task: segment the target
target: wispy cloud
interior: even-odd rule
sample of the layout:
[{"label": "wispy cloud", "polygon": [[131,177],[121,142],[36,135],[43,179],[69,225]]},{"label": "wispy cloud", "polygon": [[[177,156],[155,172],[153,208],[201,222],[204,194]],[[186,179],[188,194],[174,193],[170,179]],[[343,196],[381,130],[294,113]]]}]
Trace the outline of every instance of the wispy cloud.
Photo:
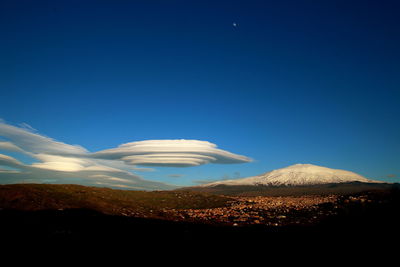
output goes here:
[{"label": "wispy cloud", "polygon": [[[164,183],[149,181],[144,179],[134,172],[153,171],[153,168],[143,168],[137,166],[189,167],[212,163],[221,164],[242,163],[251,161],[250,158],[219,149],[216,145],[206,141],[192,140],[151,140],[134,142],[123,144],[117,147],[92,153],[79,145],[70,145],[39,134],[30,126],[24,123],[21,128],[6,123],[0,119],[0,152],[4,152],[0,156],[0,183],[33,182],[79,183],[89,185],[100,185],[121,188],[127,188],[148,190],[159,189],[169,189],[174,187]],[[9,152],[13,155],[19,153],[29,157],[35,162],[28,164],[23,162],[11,156]],[[176,174],[169,177],[182,177]]]},{"label": "wispy cloud", "polygon": [[51,138],[31,132],[28,128],[21,128],[4,123],[0,121],[0,136],[8,139],[11,143],[20,148],[26,151],[33,153],[62,154],[82,154],[87,153],[87,150],[82,147],[78,145],[71,145],[56,141]]}]

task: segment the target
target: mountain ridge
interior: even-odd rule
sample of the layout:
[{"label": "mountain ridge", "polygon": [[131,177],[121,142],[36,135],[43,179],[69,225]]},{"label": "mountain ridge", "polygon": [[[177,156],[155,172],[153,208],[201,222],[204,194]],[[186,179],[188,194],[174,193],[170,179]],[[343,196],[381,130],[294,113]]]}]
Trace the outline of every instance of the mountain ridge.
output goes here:
[{"label": "mountain ridge", "polygon": [[384,183],[382,182],[368,179],[356,173],[350,171],[338,169],[334,169],[310,164],[296,164],[287,167],[274,170],[255,176],[240,179],[219,181],[214,182],[201,185],[198,187],[211,187],[219,185],[244,186],[252,185],[253,186],[261,185],[266,186],[291,186],[314,185],[328,184],[345,183],[357,182],[366,183]]}]

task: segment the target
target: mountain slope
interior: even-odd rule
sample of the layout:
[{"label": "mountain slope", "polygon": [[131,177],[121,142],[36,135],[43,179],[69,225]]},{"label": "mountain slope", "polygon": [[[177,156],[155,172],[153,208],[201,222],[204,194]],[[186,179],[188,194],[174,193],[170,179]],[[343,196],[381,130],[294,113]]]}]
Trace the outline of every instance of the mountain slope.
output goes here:
[{"label": "mountain slope", "polygon": [[239,186],[252,185],[281,186],[283,185],[288,186],[295,186],[314,185],[325,184],[348,183],[354,182],[369,183],[378,183],[377,181],[373,181],[353,172],[344,170],[334,169],[308,164],[296,164],[291,166],[271,171],[258,176],[251,177],[240,179],[219,181],[202,185],[200,187],[211,187],[221,185],[241,185]]}]

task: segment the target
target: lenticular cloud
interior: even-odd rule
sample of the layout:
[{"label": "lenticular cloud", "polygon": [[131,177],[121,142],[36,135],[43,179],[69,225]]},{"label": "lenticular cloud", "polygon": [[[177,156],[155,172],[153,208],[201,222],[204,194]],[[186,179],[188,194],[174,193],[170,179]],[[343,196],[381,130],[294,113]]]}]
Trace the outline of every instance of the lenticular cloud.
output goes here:
[{"label": "lenticular cloud", "polygon": [[250,158],[232,153],[218,148],[215,144],[206,141],[192,140],[185,140],[150,140],[134,142],[123,144],[116,148],[101,151],[91,154],[95,158],[121,160],[131,165],[154,166],[188,167],[193,166],[197,166],[209,163],[224,164],[243,163],[252,161]]},{"label": "lenticular cloud", "polygon": [[[7,124],[0,119],[0,183],[35,182],[78,183],[88,185],[98,185],[122,188],[138,189],[142,190],[169,189],[175,188],[176,186],[154,181],[147,181],[133,171],[151,171],[153,168],[139,168],[135,166],[186,167],[203,165],[208,163],[225,164],[250,162],[250,158],[232,153],[218,148],[215,144],[206,141],[192,140],[150,140],[127,143],[113,148],[96,152],[91,152],[78,145],[70,145],[32,131],[31,127],[18,127]],[[14,158],[15,154],[18,159]]]}]

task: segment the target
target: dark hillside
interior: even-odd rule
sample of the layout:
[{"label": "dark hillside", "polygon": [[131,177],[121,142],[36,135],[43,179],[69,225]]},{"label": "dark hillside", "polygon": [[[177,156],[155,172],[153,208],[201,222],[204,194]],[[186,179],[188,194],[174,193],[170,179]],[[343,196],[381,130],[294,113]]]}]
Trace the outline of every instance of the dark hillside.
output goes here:
[{"label": "dark hillside", "polygon": [[252,225],[239,227],[165,220],[109,215],[85,209],[47,210],[31,211],[9,210],[0,210],[0,234],[2,241],[19,248],[23,245],[28,245],[30,249],[39,244],[41,248],[55,245],[66,245],[70,248],[82,246],[118,247],[160,249],[184,248],[188,250],[201,248],[206,251],[211,249],[242,248],[252,249],[256,246],[272,257],[272,251],[277,250],[281,253],[294,250],[306,252],[310,250],[315,251],[319,249],[332,253],[339,248],[342,254],[347,252],[355,253],[354,249],[366,251],[381,249],[388,251],[396,247],[392,243],[400,237],[400,232],[398,228],[400,221],[398,214],[400,205],[399,192],[387,192],[374,195],[376,201],[367,205],[360,202],[348,203],[344,202],[339,214],[335,217],[329,218],[314,226],[294,226],[268,227],[261,225]]},{"label": "dark hillside", "polygon": [[91,210],[108,215],[115,215],[149,217],[159,217],[156,215],[164,210],[192,208],[211,208],[224,206],[230,199],[226,197],[197,192],[154,191],[150,192],[144,191],[119,190],[106,188],[90,187],[75,185],[24,184],[16,184],[12,185],[0,185],[0,208],[8,210],[23,210],[27,211],[48,210],[81,209]]},{"label": "dark hillside", "polygon": [[87,248],[95,246],[105,247],[144,248],[175,249],[175,246],[198,253],[201,249],[205,251],[245,247],[252,250],[257,244],[266,253],[275,249],[286,252],[295,249],[310,251],[320,248],[335,252],[336,250],[353,252],[354,247],[367,251],[381,249],[390,250],[393,240],[400,238],[399,224],[400,198],[400,190],[395,187],[385,190],[365,192],[361,194],[339,196],[339,202],[322,204],[314,209],[305,209],[286,214],[288,219],[303,212],[307,213],[311,212],[310,217],[319,216],[320,212],[334,211],[333,216],[325,216],[313,225],[294,225],[282,224],[282,226],[272,227],[265,224],[250,224],[238,226],[190,221],[183,217],[168,218],[168,213],[162,213],[164,209],[185,209],[221,207],[229,204],[231,198],[203,193],[174,191],[146,192],[128,191],[72,185],[48,185],[25,184],[0,186],[0,233],[2,244],[12,249],[25,247],[28,251],[34,248],[40,249],[65,245],[70,249],[80,247]]}]

